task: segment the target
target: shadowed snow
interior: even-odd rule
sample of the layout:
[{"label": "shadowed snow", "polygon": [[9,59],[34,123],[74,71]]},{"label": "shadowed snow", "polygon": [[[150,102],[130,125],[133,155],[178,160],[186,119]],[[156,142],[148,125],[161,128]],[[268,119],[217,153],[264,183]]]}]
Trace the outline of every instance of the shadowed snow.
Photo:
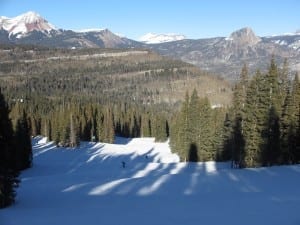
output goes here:
[{"label": "shadowed snow", "polygon": [[103,224],[108,225],[131,225],[135,224],[154,225],[194,224],[217,225],[221,224],[236,225],[292,225],[300,224],[300,169],[300,165],[252,169],[230,169],[230,163],[217,163],[213,162],[199,163],[187,163],[179,162],[178,156],[171,153],[168,143],[155,143],[153,138],[143,138],[131,139],[117,138],[115,144],[95,143],[82,142],[80,148],[58,148],[41,137],[33,139],[34,167],[23,172],[21,176],[22,180],[18,193],[16,204],[0,211],[0,225],[11,225],[27,224],[34,225],[51,225],[55,224],[72,225],[80,225],[84,224],[93,225]]}]

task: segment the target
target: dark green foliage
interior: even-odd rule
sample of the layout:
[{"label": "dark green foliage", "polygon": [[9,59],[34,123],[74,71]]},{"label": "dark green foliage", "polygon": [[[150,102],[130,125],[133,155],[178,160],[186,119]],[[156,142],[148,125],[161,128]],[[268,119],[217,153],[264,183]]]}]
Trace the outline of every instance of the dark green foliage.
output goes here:
[{"label": "dark green foliage", "polygon": [[153,136],[155,137],[155,141],[159,142],[163,142],[167,140],[169,136],[168,133],[168,122],[166,118],[162,115],[160,116],[156,116],[156,118],[154,120],[154,127]]},{"label": "dark green foliage", "polygon": [[69,141],[70,147],[75,147],[79,146],[80,142],[79,135],[79,129],[78,127],[76,118],[71,114],[70,115],[70,139]]},{"label": "dark green foliage", "polygon": [[14,137],[12,125],[11,121],[9,118],[9,110],[6,102],[0,88],[0,208],[8,206],[14,202],[16,194],[15,189],[19,182],[17,178],[18,176],[18,171],[16,167],[16,159],[17,155],[14,146]]},{"label": "dark green foliage", "polygon": [[15,131],[15,146],[14,146],[16,150],[16,166],[17,170],[23,170],[31,167],[32,165],[32,150],[30,132],[27,117],[27,115],[24,110],[21,116],[17,121]]},{"label": "dark green foliage", "polygon": [[0,208],[3,208],[8,206],[14,203],[15,201],[16,193],[15,189],[19,186],[20,181],[18,178],[19,173],[11,169],[3,168],[1,165],[0,170]]},{"label": "dark green foliage", "polygon": [[[178,153],[182,160],[194,161],[196,159],[199,161],[204,161],[215,160],[217,157],[217,152],[220,147],[221,138],[222,134],[217,131],[221,129],[221,123],[216,121],[219,119],[219,112],[216,110],[212,110],[209,102],[207,98],[199,99],[196,91],[194,90],[190,98],[187,94],[180,113],[175,118],[172,124],[171,131],[170,145],[174,151]],[[225,118],[223,118],[219,121],[221,121]]]},{"label": "dark green foliage", "polygon": [[233,160],[233,151],[234,147],[233,132],[233,122],[229,115],[229,113],[226,113],[222,131],[221,135],[221,140],[222,142],[217,150],[216,159],[218,161],[226,161]]},{"label": "dark green foliage", "polygon": [[195,143],[191,143],[189,148],[188,161],[191,162],[197,162],[199,161],[198,152],[197,145]]},{"label": "dark green foliage", "polygon": [[144,137],[151,137],[152,135],[152,130],[151,119],[149,113],[144,113],[141,117],[141,136]]},{"label": "dark green foliage", "polygon": [[188,160],[188,151],[190,144],[190,140],[188,134],[191,133],[189,130],[190,125],[188,124],[190,123],[188,115],[189,113],[189,97],[188,93],[186,93],[185,100],[182,105],[181,110],[174,120],[171,129],[171,134],[170,143],[173,150],[174,151],[180,156],[181,160],[185,160],[184,161]]},{"label": "dark green foliage", "polygon": [[263,166],[277,165],[280,163],[279,160],[281,152],[280,151],[280,138],[279,121],[279,117],[277,112],[274,107],[275,106],[272,106],[269,111],[268,120],[268,125],[263,133],[267,133],[267,138],[266,145],[263,152],[261,157]]}]

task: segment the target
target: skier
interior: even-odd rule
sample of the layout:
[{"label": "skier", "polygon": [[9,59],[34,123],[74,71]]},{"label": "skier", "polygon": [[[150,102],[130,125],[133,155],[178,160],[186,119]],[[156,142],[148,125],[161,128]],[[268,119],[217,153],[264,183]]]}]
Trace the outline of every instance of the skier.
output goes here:
[{"label": "skier", "polygon": [[126,165],[125,161],[122,161],[122,166],[124,169]]}]

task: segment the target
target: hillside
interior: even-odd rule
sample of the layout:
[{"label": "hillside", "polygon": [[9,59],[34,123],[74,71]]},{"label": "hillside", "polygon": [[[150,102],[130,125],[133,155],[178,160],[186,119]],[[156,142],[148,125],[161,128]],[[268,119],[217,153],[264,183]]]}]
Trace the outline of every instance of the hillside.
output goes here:
[{"label": "hillside", "polygon": [[33,12],[28,12],[13,18],[0,17],[0,44],[28,44],[49,47],[72,49],[77,48],[111,48],[150,49],[162,55],[181,60],[185,62],[193,64],[202,70],[214,74],[221,75],[228,80],[235,82],[237,79],[242,67],[245,63],[249,66],[250,74],[254,74],[258,68],[265,72],[269,65],[269,61],[273,55],[276,59],[277,63],[281,64],[285,58],[289,61],[290,68],[293,73],[300,70],[300,33],[294,33],[263,37],[258,37],[249,26],[232,32],[228,37],[219,36],[208,38],[186,39],[184,35],[166,34],[148,34],[141,38],[141,42],[117,35],[108,29],[89,29],[82,31],[76,31],[57,28],[37,13]]},{"label": "hillside", "polygon": [[249,67],[250,73],[253,74],[259,69],[265,72],[269,65],[270,58],[274,56],[278,64],[282,64],[285,58],[288,59],[291,71],[295,72],[300,70],[300,58],[299,43],[300,35],[298,34],[269,37],[258,37],[251,28],[242,28],[242,29],[235,31],[228,37],[219,37],[194,40],[183,40],[174,42],[150,45],[150,48],[163,55],[183,60],[184,61],[195,65],[202,69],[221,75],[227,79],[227,80],[236,81],[243,65],[245,62]]},{"label": "hillside", "polygon": [[56,49],[40,48],[28,46],[27,47],[15,46],[2,46],[0,50],[0,78],[2,90],[8,93],[12,99],[19,99],[29,95],[32,96],[43,96],[49,99],[61,98],[63,96],[70,98],[85,99],[93,99],[103,103],[123,102],[134,103],[141,105],[155,105],[160,104],[175,105],[184,98],[186,91],[191,91],[196,88],[200,96],[207,96],[213,104],[229,105],[231,97],[230,85],[222,79],[217,78],[206,73],[189,64],[176,60],[161,56],[148,50],[140,49],[84,49],[78,50]]},{"label": "hillside", "polygon": [[[167,143],[154,143],[152,139],[126,139],[118,138],[115,144],[83,142],[80,148],[74,149],[57,148],[51,143],[45,143],[45,139],[37,138],[33,141],[34,167],[22,173],[20,186],[16,204],[0,211],[0,224],[11,225],[18,224],[45,225],[62,224],[66,225],[123,224],[127,225],[136,224],[152,225],[197,224],[202,223],[208,225],[223,224],[242,225],[289,225],[298,224],[300,220],[299,211],[300,200],[299,179],[300,165],[250,169],[231,169],[228,163],[179,163],[176,155],[171,154]],[[121,168],[123,160],[126,164],[125,168]]]}]

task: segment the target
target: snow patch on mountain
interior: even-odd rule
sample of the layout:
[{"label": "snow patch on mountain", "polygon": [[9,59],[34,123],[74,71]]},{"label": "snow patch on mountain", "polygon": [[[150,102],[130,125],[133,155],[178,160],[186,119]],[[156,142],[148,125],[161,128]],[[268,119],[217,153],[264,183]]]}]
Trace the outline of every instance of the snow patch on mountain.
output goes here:
[{"label": "snow patch on mountain", "polygon": [[168,42],[177,41],[181,40],[186,39],[186,36],[178,34],[171,33],[167,34],[160,34],[148,33],[139,38],[139,41],[149,44],[155,44]]},{"label": "snow patch on mountain", "polygon": [[82,33],[95,32],[101,32],[107,29],[99,28],[89,28],[87,29],[83,29],[76,32]]},{"label": "snow patch on mountain", "polygon": [[48,33],[52,30],[56,30],[55,26],[51,24],[50,23],[35,12],[30,11],[28,12],[23,14],[16,17],[10,18],[3,16],[0,17],[0,29],[6,30],[9,34],[9,38],[13,35],[17,35],[17,38],[20,38],[26,35],[26,34],[35,30],[40,31],[44,33]]}]

